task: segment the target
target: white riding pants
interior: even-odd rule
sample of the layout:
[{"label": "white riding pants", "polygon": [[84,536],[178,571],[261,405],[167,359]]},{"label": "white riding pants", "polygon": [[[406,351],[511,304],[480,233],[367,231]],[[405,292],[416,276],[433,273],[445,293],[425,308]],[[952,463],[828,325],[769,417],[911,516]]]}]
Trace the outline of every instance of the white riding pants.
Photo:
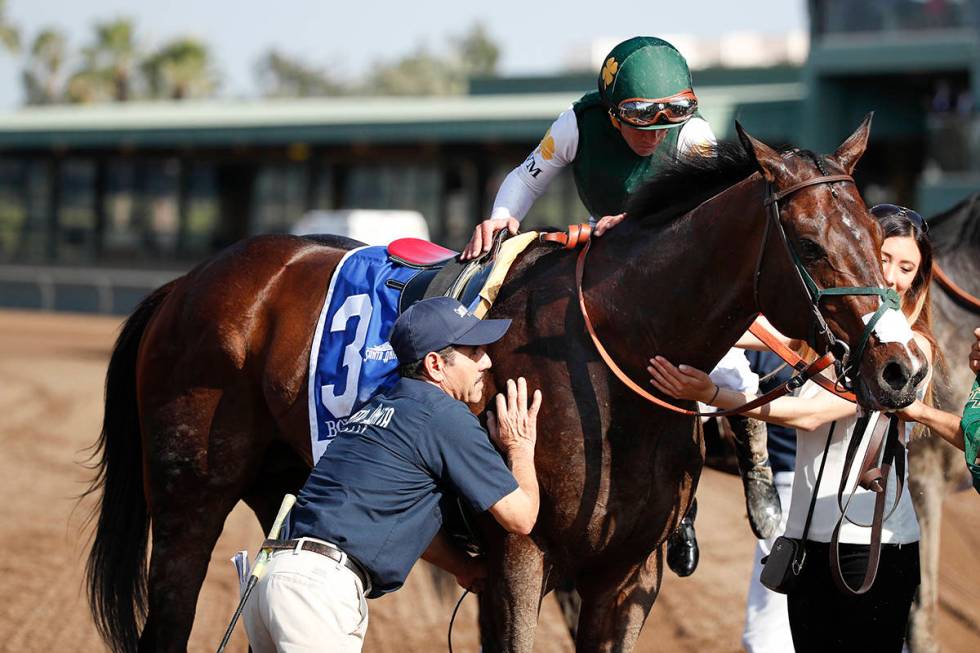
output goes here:
[{"label": "white riding pants", "polygon": [[254,653],[307,653],[320,652],[357,653],[361,651],[368,624],[368,612],[364,589],[358,576],[338,562],[318,553],[302,550],[288,550],[274,552],[263,577],[256,585],[243,611],[243,618],[250,645]]},{"label": "white riding pants", "polygon": [[742,645],[747,653],[785,653],[794,651],[788,616],[787,599],[786,595],[774,592],[762,585],[760,579],[762,568],[761,558],[769,554],[775,538],[784,532],[791,502],[794,471],[774,473],[774,482],[781,502],[782,514],[777,534],[772,539],[758,540],[749,585],[744,629],[742,639]]}]

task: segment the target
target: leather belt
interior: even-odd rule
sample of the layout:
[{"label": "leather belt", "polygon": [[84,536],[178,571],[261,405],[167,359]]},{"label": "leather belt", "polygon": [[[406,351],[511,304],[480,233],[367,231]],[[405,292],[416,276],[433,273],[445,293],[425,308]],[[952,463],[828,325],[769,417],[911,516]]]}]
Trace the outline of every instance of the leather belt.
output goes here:
[{"label": "leather belt", "polygon": [[262,545],[262,549],[274,551],[282,551],[299,549],[313,552],[324,556],[339,563],[352,572],[360,579],[364,593],[370,592],[372,585],[369,576],[360,564],[338,547],[334,545],[314,540],[304,539],[272,540],[266,539]]}]

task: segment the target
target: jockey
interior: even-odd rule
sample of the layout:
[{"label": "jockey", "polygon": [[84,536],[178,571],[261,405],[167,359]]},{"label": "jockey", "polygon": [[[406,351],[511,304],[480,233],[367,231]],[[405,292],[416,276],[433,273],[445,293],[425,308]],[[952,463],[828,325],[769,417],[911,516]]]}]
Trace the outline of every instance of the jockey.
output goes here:
[{"label": "jockey", "polygon": [[[490,250],[493,235],[506,227],[513,235],[533,204],[565,166],[571,166],[578,193],[598,237],[624,219],[627,197],[682,155],[711,155],[716,139],[709,125],[698,111],[698,102],[686,60],[674,46],[658,37],[638,36],[618,44],[605,56],[597,81],[597,90],[586,94],[558,116],[536,149],[506,177],[496,196],[490,218],[476,227],[460,258],[472,259]],[[667,563],[680,576],[689,576],[696,568],[699,555],[693,524],[696,509],[691,510],[668,541]],[[745,392],[755,392],[758,381],[741,350],[732,350],[711,375],[721,386]],[[734,429],[755,427],[756,436],[745,436],[742,440],[758,440],[765,451],[764,426],[731,419]],[[766,501],[752,500],[753,505],[763,506],[774,499],[766,496]]]},{"label": "jockey", "polygon": [[656,37],[635,37],[617,45],[606,57],[598,78],[598,90],[588,93],[559,115],[536,149],[506,177],[497,194],[490,217],[477,227],[462,254],[463,259],[474,258],[489,250],[493,235],[505,227],[514,233],[533,204],[562,169],[571,165],[579,196],[590,213],[590,221],[597,222],[596,236],[623,220],[627,196],[651,179],[680,153],[708,152],[716,140],[711,128],[698,112],[698,104],[686,60],[672,45]]}]

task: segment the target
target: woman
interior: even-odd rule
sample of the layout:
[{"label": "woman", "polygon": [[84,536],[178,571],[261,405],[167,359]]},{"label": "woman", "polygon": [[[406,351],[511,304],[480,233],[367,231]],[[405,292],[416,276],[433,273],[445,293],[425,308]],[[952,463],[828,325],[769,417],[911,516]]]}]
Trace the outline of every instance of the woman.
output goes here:
[{"label": "woman", "polygon": [[[806,542],[806,559],[797,586],[787,597],[791,629],[796,651],[858,650],[901,651],[904,640],[910,606],[919,582],[918,525],[906,482],[897,509],[883,522],[881,559],[875,584],[867,593],[857,596],[841,593],[832,582],[828,548],[840,514],[836,497],[848,443],[857,418],[855,405],[828,392],[810,381],[802,388],[798,397],[786,396],[745,414],[797,429],[797,458],[792,499],[786,531],[788,537],[801,538],[812,492],[819,492]],[[916,344],[932,362],[937,345],[931,333],[929,294],[932,265],[932,250],[924,220],[915,211],[889,204],[870,209],[885,233],[881,251],[883,273],[888,284],[902,297],[902,310],[912,328]],[[661,391],[679,398],[697,400],[723,408],[735,408],[755,397],[719,388],[702,371],[683,365],[677,368],[660,356],[650,360],[651,383]],[[861,583],[869,556],[870,529],[845,521],[840,530],[840,560],[844,578],[853,588]],[[858,523],[870,524],[875,494],[860,488],[849,506],[848,518]],[[830,428],[836,423],[820,488],[813,488]],[[886,506],[894,503],[895,477],[891,477]],[[860,447],[857,458],[862,458],[864,446]]]}]

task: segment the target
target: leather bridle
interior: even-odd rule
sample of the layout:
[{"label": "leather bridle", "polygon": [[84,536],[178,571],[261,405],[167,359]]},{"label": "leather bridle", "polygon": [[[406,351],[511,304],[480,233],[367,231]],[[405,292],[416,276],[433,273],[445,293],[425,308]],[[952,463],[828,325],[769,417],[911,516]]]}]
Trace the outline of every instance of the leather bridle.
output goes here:
[{"label": "leather bridle", "polygon": [[[578,257],[576,265],[576,281],[579,304],[587,330],[600,356],[616,377],[635,393],[654,404],[672,411],[693,416],[723,416],[741,413],[766,404],[800,387],[808,380],[815,377],[820,385],[851,401],[856,400],[850,391],[868,340],[876,324],[887,309],[899,309],[899,297],[893,289],[877,287],[845,287],[820,289],[802,263],[786,234],[780,219],[779,202],[808,187],[841,182],[855,183],[849,174],[815,176],[777,192],[769,183],[764,205],[768,208],[766,224],[754,273],[753,292],[757,310],[762,312],[758,286],[770,231],[774,227],[790,256],[799,279],[809,299],[812,322],[807,342],[816,350],[819,337],[827,344],[827,352],[809,365],[803,366],[802,360],[794,354],[796,360],[784,357],[799,371],[789,381],[752,401],[732,409],[717,412],[705,413],[676,406],[655,396],[634,382],[618,365],[602,344],[591,321],[586,304],[583,285],[586,258],[592,241],[586,242]],[[835,337],[819,310],[819,303],[825,296],[878,295],[883,302],[868,321],[853,355],[847,343]],[[836,367],[838,381],[834,383],[819,374],[833,363]],[[749,329],[772,348],[773,338],[759,337],[760,329],[754,327]],[[788,349],[780,346],[778,353],[787,353]],[[831,185],[831,192],[837,197],[836,189]]]}]

